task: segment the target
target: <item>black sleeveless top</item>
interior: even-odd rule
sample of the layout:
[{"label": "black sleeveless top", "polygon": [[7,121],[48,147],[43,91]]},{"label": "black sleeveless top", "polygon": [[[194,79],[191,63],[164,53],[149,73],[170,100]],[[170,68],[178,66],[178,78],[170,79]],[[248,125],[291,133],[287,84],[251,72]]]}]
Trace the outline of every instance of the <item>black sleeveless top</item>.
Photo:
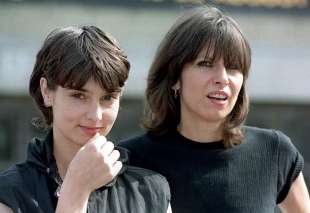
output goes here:
[{"label": "black sleeveless top", "polygon": [[[55,212],[58,198],[58,193],[62,182],[58,174],[55,160],[53,154],[53,146],[52,131],[50,131],[44,141],[35,138],[29,145],[27,160],[20,164],[16,164],[7,170],[0,173],[0,202],[10,207],[16,213],[50,213]],[[165,178],[157,173],[140,168],[127,165],[128,159],[127,150],[119,147],[118,149],[121,154],[121,160],[123,163],[123,168],[119,175],[109,184],[94,191],[89,198],[87,212],[90,213],[149,213],[166,213],[170,199],[170,193],[168,184]]]}]

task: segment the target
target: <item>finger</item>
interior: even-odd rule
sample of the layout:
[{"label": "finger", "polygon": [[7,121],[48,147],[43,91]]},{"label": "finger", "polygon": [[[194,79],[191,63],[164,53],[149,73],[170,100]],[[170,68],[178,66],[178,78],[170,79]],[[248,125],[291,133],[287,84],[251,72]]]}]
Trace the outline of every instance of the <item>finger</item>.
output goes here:
[{"label": "finger", "polygon": [[114,165],[117,160],[118,160],[120,156],[120,152],[117,150],[113,150],[109,156],[109,159],[111,164],[109,165]]},{"label": "finger", "polygon": [[109,141],[105,143],[101,146],[100,151],[103,155],[108,157],[110,155],[114,148],[114,144],[111,142]]},{"label": "finger", "polygon": [[114,165],[113,164],[112,174],[114,178],[118,173],[119,173],[122,168],[123,165],[121,161],[116,161]]},{"label": "finger", "polygon": [[91,139],[90,145],[91,144],[93,144],[98,150],[101,149],[101,148],[107,141],[106,137],[99,135],[99,133],[98,133],[92,138]]}]

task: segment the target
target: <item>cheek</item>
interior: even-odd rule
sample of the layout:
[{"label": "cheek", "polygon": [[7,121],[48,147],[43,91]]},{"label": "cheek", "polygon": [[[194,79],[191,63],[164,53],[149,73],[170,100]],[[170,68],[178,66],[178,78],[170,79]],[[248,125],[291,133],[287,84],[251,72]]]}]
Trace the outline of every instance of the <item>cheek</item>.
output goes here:
[{"label": "cheek", "polygon": [[206,78],[201,76],[195,75],[195,73],[190,75],[186,73],[185,72],[182,76],[180,85],[182,94],[191,97],[194,91],[202,91],[205,85],[206,79]]},{"label": "cheek", "polygon": [[65,104],[60,107],[55,109],[60,109],[62,110],[58,110],[58,115],[57,115],[59,119],[69,122],[74,122],[82,118],[83,115],[85,110],[84,109],[82,106],[74,105],[70,105],[72,104],[66,105]]},{"label": "cheek", "polygon": [[119,103],[115,103],[111,108],[107,109],[103,116],[104,121],[105,119],[104,123],[105,122],[109,124],[113,124],[115,121],[117,117],[119,109]]},{"label": "cheek", "polygon": [[233,77],[235,78],[232,79],[233,84],[233,88],[236,94],[238,95],[242,87],[243,83],[243,75],[241,74],[238,75]]}]

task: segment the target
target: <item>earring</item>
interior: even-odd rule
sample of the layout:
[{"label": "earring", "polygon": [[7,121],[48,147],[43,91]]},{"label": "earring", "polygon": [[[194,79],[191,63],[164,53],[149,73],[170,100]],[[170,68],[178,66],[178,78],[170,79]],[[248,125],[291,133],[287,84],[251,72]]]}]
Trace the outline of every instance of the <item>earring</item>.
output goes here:
[{"label": "earring", "polygon": [[174,91],[174,98],[177,99],[178,97],[178,89],[173,89]]},{"label": "earring", "polygon": [[45,100],[44,98],[44,106],[47,107],[51,107],[51,99],[50,98],[46,98]]}]

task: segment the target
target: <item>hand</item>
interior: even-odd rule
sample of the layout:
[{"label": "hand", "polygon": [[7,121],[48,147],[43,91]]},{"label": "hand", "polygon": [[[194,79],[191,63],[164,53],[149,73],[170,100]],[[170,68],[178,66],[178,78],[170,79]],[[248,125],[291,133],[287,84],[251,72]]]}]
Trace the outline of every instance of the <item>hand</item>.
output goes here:
[{"label": "hand", "polygon": [[119,160],[120,154],[118,150],[114,150],[114,144],[106,139],[104,136],[100,136],[97,134],[85,145],[79,150],[72,160],[68,167],[61,189],[56,211],[57,213],[68,212],[86,212],[88,199],[92,191],[105,185],[114,179],[122,168],[122,164]]},{"label": "hand", "polygon": [[111,142],[106,140],[106,138],[97,134],[84,146],[80,149],[74,157],[69,165],[65,178],[75,182],[79,188],[89,192],[90,193],[96,189],[101,187],[113,180],[113,179],[119,172],[122,167],[122,163],[118,161],[120,154],[118,150],[114,150],[114,144]]}]

